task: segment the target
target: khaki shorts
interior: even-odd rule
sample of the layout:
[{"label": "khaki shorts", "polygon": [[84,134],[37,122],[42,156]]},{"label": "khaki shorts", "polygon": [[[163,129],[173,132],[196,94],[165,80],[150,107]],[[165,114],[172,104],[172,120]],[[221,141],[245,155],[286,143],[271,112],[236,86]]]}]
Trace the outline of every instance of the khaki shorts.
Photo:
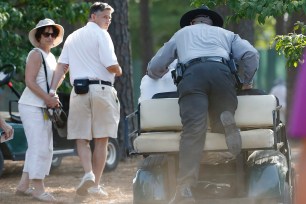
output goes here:
[{"label": "khaki shorts", "polygon": [[84,139],[91,140],[94,138],[100,138],[109,137],[116,138],[117,134],[118,126],[120,118],[120,103],[117,97],[117,92],[114,87],[103,85],[97,84],[93,84],[89,86],[89,92],[86,94],[76,94],[73,88],[72,92],[71,90],[70,101],[69,113],[68,120],[68,139]]}]

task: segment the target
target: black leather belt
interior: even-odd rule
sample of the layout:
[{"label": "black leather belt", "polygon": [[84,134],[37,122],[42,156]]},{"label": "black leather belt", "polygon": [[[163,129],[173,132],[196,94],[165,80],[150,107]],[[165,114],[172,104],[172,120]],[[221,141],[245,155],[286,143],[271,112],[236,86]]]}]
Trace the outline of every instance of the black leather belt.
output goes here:
[{"label": "black leather belt", "polygon": [[227,60],[221,57],[217,57],[211,56],[213,57],[203,57],[195,58],[191,60],[184,64],[185,68],[187,68],[195,64],[203,62],[217,62],[222,63],[226,65],[228,65],[227,62]]},{"label": "black leather belt", "polygon": [[89,80],[89,84],[101,84],[111,86],[113,86],[111,82],[107,81],[99,80]]}]

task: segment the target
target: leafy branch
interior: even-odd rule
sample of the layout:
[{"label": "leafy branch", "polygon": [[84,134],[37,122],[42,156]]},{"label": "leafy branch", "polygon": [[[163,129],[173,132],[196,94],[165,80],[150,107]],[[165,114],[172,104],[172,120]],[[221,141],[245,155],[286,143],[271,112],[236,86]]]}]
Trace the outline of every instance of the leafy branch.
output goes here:
[{"label": "leafy branch", "polygon": [[305,5],[303,0],[273,0],[275,1],[267,0],[191,0],[191,5],[195,7],[199,7],[203,4],[207,5],[210,9],[220,5],[226,5],[231,10],[233,14],[227,18],[227,21],[233,22],[237,22],[242,19],[254,19],[258,18],[258,22],[263,25],[268,17],[275,17],[280,16],[286,13],[292,13],[297,11],[304,7]]},{"label": "leafy branch", "polygon": [[[273,41],[271,41],[270,46],[275,46],[275,49],[279,55],[283,54],[287,60],[286,65],[288,67],[297,67],[299,63],[303,63],[303,59],[302,61],[301,58],[303,51],[306,45],[306,25],[302,22],[299,21],[295,23],[295,24],[293,32],[286,35],[278,35],[274,37]],[[297,31],[301,31],[298,34]]]}]

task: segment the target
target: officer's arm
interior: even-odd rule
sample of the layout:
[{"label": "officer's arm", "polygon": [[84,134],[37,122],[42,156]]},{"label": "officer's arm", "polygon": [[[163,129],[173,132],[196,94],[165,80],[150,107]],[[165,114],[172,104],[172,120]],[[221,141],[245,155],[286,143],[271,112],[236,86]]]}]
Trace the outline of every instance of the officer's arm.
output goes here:
[{"label": "officer's arm", "polygon": [[254,76],[259,66],[259,54],[257,50],[247,41],[240,38],[239,35],[235,35],[234,39],[232,43],[232,49],[233,57],[237,60],[241,62],[243,67],[244,67],[244,79],[243,79],[245,88],[246,87],[252,84]]},{"label": "officer's arm", "polygon": [[172,38],[171,40],[164,44],[165,45],[161,48],[159,50],[151,60],[148,64],[147,69],[147,73],[151,78],[156,79],[160,78],[168,72],[168,66],[177,58],[176,51],[176,45],[174,40]]}]

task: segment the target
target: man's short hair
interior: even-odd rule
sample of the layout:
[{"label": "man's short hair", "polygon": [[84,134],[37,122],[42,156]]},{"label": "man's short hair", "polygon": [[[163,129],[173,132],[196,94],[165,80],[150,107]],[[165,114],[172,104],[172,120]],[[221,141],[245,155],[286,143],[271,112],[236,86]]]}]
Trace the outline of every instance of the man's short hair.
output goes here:
[{"label": "man's short hair", "polygon": [[90,8],[89,18],[91,18],[91,15],[99,11],[110,10],[112,14],[114,11],[114,10],[109,4],[101,2],[95,2],[95,4],[94,2]]}]

